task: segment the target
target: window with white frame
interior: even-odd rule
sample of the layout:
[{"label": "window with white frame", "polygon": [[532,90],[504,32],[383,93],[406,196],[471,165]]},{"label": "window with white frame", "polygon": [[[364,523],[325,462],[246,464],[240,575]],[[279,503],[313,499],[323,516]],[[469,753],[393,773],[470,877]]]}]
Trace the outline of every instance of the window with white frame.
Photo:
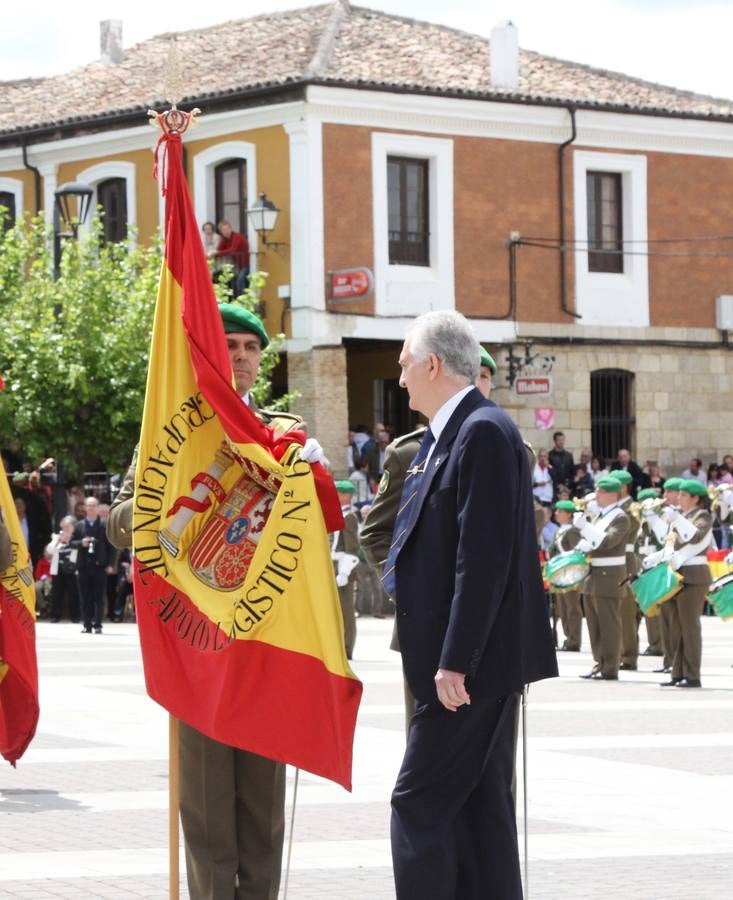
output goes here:
[{"label": "window with white frame", "polygon": [[119,161],[110,161],[94,165],[78,173],[75,180],[88,185],[93,188],[92,213],[81,227],[86,231],[90,230],[92,218],[100,205],[102,209],[102,237],[104,242],[118,242],[126,238],[129,228],[137,225],[136,206],[136,167],[134,163]]},{"label": "window with white frame", "polygon": [[372,169],[374,248],[375,306],[377,315],[391,316],[416,315],[431,309],[455,307],[453,216],[453,140],[382,132],[373,132],[372,137]]},{"label": "window with white frame", "polygon": [[0,177],[0,206],[4,207],[3,223],[2,225],[3,231],[9,230],[16,222],[18,218],[22,216],[23,210],[23,183],[19,179],[4,177]]},{"label": "window with white frame", "polygon": [[241,141],[224,141],[209,147],[195,155],[192,161],[195,214],[200,227],[207,221],[218,222],[226,218],[234,228],[247,236],[251,252],[255,252],[257,248],[257,234],[247,220],[246,211],[249,201],[257,196],[256,173],[256,144]]},{"label": "window with white frame", "polygon": [[589,326],[644,327],[649,326],[649,287],[647,251],[647,160],[645,154],[626,154],[576,150],[573,155],[574,172],[575,266],[575,307],[581,317],[580,324]]},{"label": "window with white frame", "polygon": [[127,231],[128,223],[127,219],[126,182],[125,178],[111,178],[98,183],[97,188],[97,200],[102,212],[102,234],[104,243],[114,243],[122,241],[127,237]]}]

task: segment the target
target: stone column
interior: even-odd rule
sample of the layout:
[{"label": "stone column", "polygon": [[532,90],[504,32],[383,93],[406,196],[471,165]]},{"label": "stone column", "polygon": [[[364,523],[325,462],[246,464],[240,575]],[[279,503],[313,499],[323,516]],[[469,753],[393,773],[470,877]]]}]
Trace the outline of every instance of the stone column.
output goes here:
[{"label": "stone column", "polygon": [[318,439],[330,461],[335,478],[345,477],[347,473],[346,460],[346,449],[348,422],[346,352],[343,346],[315,347],[307,352],[288,352],[288,380],[290,389],[299,391],[301,396],[293,404],[292,411],[305,419],[309,435]]}]

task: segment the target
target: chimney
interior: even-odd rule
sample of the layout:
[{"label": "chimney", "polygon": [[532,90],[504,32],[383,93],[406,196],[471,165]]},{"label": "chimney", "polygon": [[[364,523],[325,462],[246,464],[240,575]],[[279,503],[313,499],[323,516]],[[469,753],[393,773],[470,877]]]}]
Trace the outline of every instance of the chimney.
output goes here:
[{"label": "chimney", "polygon": [[492,86],[514,90],[519,88],[519,63],[518,30],[511,21],[499,22],[490,32],[490,78]]},{"label": "chimney", "polygon": [[123,56],[122,31],[122,20],[104,20],[100,22],[100,51],[101,61],[103,65],[114,65],[122,62]]}]

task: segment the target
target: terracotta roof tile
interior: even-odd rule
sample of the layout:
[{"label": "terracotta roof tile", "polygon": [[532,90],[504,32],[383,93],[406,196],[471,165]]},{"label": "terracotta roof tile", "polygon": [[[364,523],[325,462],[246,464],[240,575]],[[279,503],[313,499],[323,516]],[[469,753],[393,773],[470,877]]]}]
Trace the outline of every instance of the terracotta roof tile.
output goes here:
[{"label": "terracotta roof tile", "polygon": [[[328,83],[483,97],[511,98],[521,102],[567,102],[581,105],[700,117],[733,118],[733,101],[704,96],[583,65],[551,58],[531,51],[520,51],[520,83],[516,93],[491,86],[488,39],[465,32],[357,7],[347,12],[338,2],[288,12],[264,15],[176,34],[180,56],[185,62],[183,77],[189,102],[243,91],[311,80]],[[163,103],[163,72],[171,35],[159,35],[126,50],[122,62],[116,65],[90,64],[53,77],[0,83],[0,134],[109,117]]]}]

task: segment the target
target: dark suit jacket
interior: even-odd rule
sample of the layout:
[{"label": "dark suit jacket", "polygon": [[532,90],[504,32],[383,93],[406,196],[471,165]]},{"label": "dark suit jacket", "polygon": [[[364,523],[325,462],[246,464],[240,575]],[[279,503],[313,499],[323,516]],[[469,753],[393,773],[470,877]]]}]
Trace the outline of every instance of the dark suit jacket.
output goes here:
[{"label": "dark suit jacket", "polygon": [[[94,567],[105,567],[113,563],[114,550],[107,538],[105,524],[98,518],[90,525],[85,518],[75,524],[69,544],[72,549],[78,550],[77,563],[77,569],[81,572]],[[95,538],[94,553],[89,553],[88,547],[83,547],[82,540],[85,537]]]},{"label": "dark suit jacket", "polygon": [[415,509],[396,566],[397,626],[406,677],[415,697],[424,702],[436,700],[434,677],[439,667],[467,674],[467,691],[477,699],[495,699],[520,690],[527,683],[558,674],[536,545],[531,479],[526,451],[517,427],[503,410],[474,390],[464,397],[440,435],[421,481]]}]

